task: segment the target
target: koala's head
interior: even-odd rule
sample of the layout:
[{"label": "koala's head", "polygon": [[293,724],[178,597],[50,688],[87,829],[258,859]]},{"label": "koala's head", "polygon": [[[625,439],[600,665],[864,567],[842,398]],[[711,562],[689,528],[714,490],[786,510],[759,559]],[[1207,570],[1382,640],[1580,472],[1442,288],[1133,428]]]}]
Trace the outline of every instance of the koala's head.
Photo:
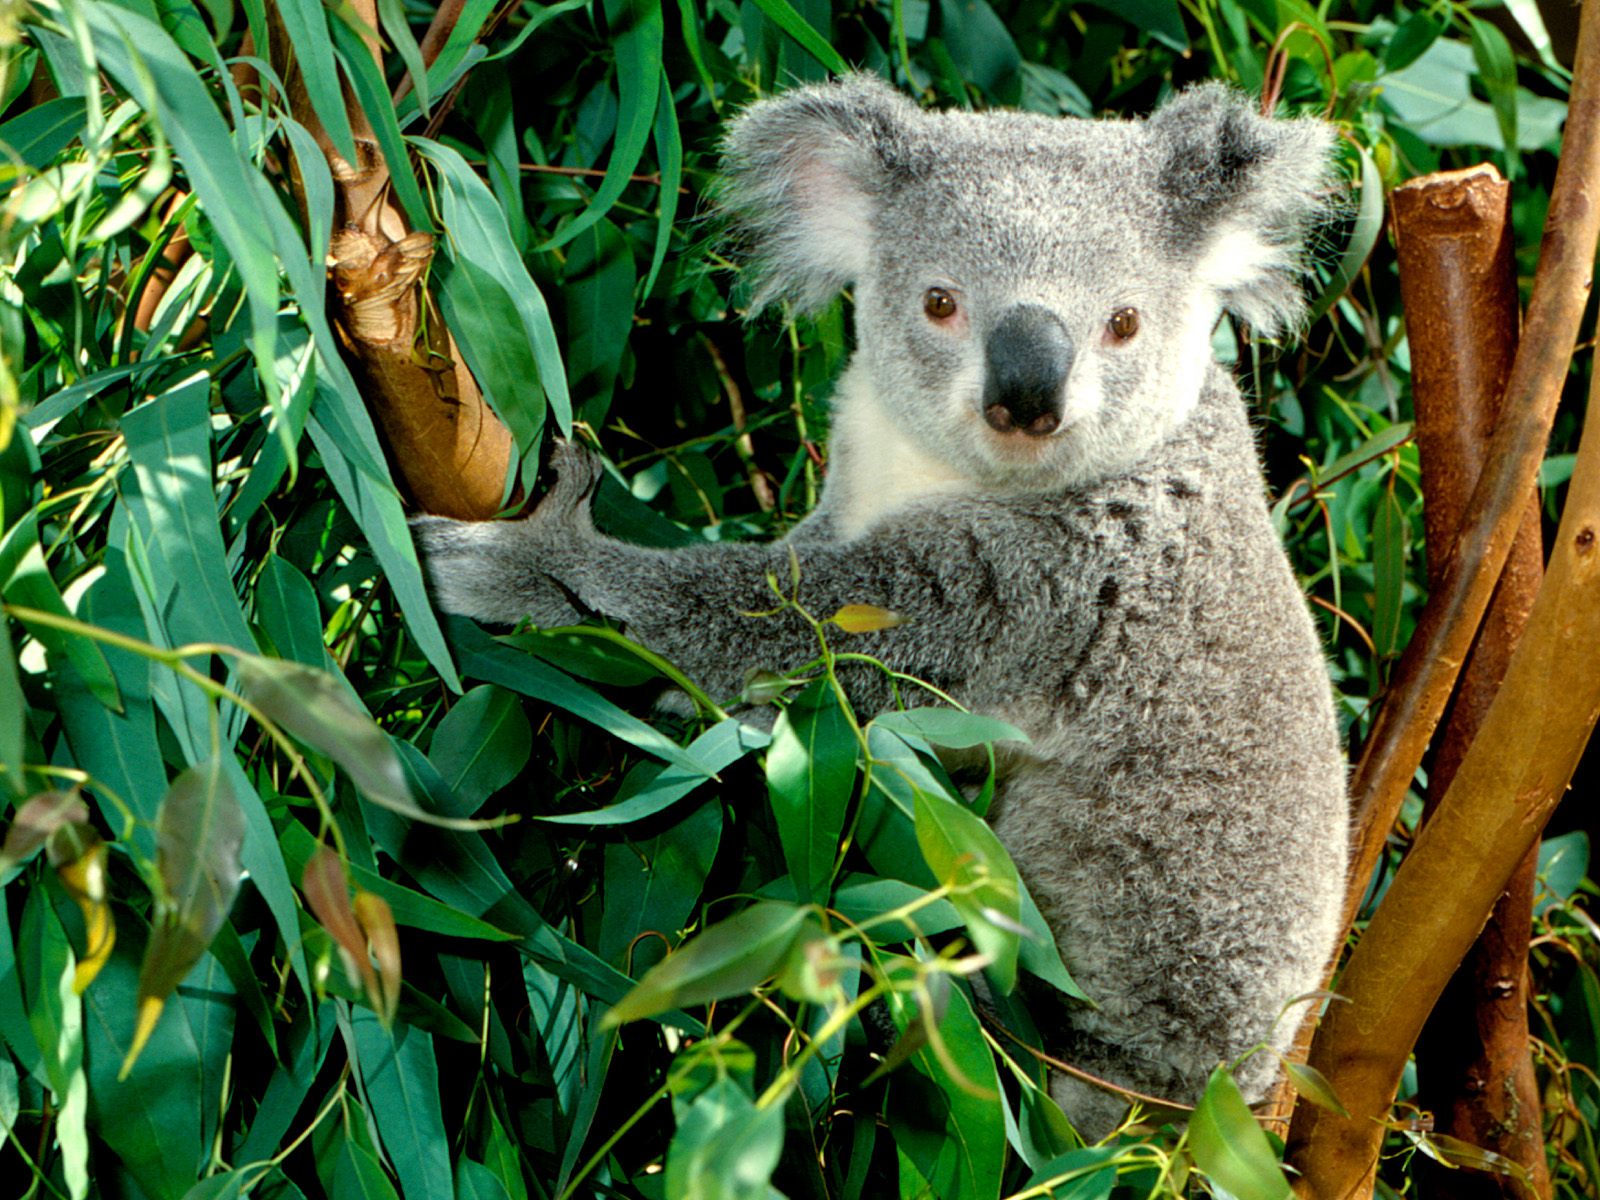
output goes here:
[{"label": "koala's head", "polygon": [[1217,84],[1185,90],[1145,121],[1084,121],[1010,112],[926,112],[869,75],[757,102],[732,124],[725,147],[722,207],[755,280],[755,308],[780,299],[813,310],[853,285],[858,348],[855,368],[890,418],[927,451],[986,487],[1034,489],[1084,483],[1130,465],[1173,430],[1195,406],[1210,362],[1210,336],[1224,308],[1269,334],[1290,325],[1302,313],[1303,250],[1308,231],[1328,201],[1331,127],[1321,121],[1263,119],[1245,97]]}]

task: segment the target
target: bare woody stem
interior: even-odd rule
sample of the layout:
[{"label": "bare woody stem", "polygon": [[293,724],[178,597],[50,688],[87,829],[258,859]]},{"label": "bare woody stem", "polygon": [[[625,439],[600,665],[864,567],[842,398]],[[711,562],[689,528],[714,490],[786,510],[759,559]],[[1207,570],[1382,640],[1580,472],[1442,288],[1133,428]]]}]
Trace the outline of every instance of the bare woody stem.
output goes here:
[{"label": "bare woody stem", "polygon": [[[1417,179],[1394,190],[1392,210],[1412,366],[1416,432],[1423,476],[1427,546],[1447,546],[1458,532],[1461,510],[1479,476],[1515,351],[1519,311],[1508,185],[1491,165]],[[1430,1017],[1417,1047],[1420,1104],[1435,1114],[1435,1129],[1522,1165],[1536,1194],[1548,1197],[1550,1188],[1541,1123],[1542,1108],[1529,1048],[1527,973],[1537,849],[1526,855],[1485,928]],[[1425,820],[1431,819],[1487,715],[1535,601],[1544,566],[1538,494],[1531,488],[1524,501],[1521,526],[1460,682],[1429,770]],[[1511,1177],[1456,1170],[1433,1187],[1461,1200],[1521,1200],[1528,1192]],[[1430,588],[1437,587],[1443,564],[1429,559]],[[1433,1175],[1443,1169],[1427,1162],[1420,1169]]]},{"label": "bare woody stem", "polygon": [[[1536,840],[1567,786],[1600,712],[1600,673],[1592,668],[1600,649],[1600,374],[1592,382],[1585,428],[1556,542],[1528,624],[1492,706],[1439,807],[1423,828],[1344,971],[1337,989],[1348,1002],[1332,1006],[1312,1046],[1311,1064],[1327,1077],[1351,1115],[1343,1117],[1310,1105],[1299,1106],[1291,1131],[1287,1156],[1299,1172],[1298,1193],[1321,1200],[1365,1196],[1370,1192],[1387,1118],[1402,1071],[1426,1019],[1500,894]],[[1582,96],[1587,108],[1573,117],[1592,125],[1596,100],[1592,86]],[[1585,10],[1586,30],[1592,35],[1592,5]]]},{"label": "bare woody stem", "polygon": [[1462,514],[1461,527],[1439,582],[1399,663],[1354,775],[1352,794],[1358,829],[1345,916],[1351,919],[1421,758],[1438,724],[1516,536],[1528,491],[1535,483],[1589,293],[1600,210],[1600,0],[1587,0],[1583,8],[1577,59],[1565,133],[1526,324],[1484,470]]}]

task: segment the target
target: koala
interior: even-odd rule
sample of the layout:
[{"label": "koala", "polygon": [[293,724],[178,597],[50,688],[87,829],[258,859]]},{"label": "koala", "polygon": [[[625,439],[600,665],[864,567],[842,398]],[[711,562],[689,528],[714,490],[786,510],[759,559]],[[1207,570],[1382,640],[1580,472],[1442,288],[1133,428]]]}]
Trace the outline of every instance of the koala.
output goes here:
[{"label": "koala", "polygon": [[[1332,128],[1319,120],[1267,120],[1243,96],[1213,84],[1182,91],[1147,119],[1090,121],[1007,112],[925,112],[884,83],[863,75],[756,102],[727,133],[720,204],[753,283],[753,308],[781,301],[812,311],[852,287],[857,348],[835,390],[824,489],[817,509],[779,542],[645,549],[597,533],[587,510],[598,467],[570,445],[557,448],[557,482],[528,519],[474,524],[425,517],[415,529],[439,608],[492,622],[555,625],[598,614],[677,664],[716,697],[738,697],[751,669],[794,667],[815,657],[814,634],[793,612],[757,618],[797,563],[799,603],[818,616],[864,602],[902,614],[904,625],[854,637],[849,645],[1024,730],[1032,741],[1006,751],[990,817],[1092,1005],[1036,996],[1032,1007],[1055,1053],[1118,1086],[1192,1104],[1213,1067],[1261,1044],[1285,1050],[1299,1022],[1284,1006],[1318,987],[1338,937],[1349,833],[1345,772],[1320,640],[1271,522],[1253,434],[1240,393],[1209,347],[1224,309],[1264,332],[1287,329],[1301,313],[1305,242],[1329,201]],[[1051,1091],[1084,1134],[1107,1133],[1126,1104],[1062,1074]],[[882,672],[854,665],[847,683],[863,716],[892,704]],[[1249,1101],[1264,1098],[1279,1070],[1273,1053],[1256,1053],[1235,1076]]]}]

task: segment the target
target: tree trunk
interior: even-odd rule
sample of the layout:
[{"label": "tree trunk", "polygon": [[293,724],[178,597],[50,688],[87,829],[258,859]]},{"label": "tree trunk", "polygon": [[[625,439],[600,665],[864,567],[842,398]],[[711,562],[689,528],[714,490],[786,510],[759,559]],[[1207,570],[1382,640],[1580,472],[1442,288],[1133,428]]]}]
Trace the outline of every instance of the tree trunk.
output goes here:
[{"label": "tree trunk", "polygon": [[[1451,545],[1482,466],[1514,355],[1519,314],[1510,214],[1510,188],[1493,166],[1415,179],[1393,192],[1392,207],[1411,357],[1416,430],[1423,474],[1426,538],[1430,551]],[[1435,1130],[1519,1163],[1539,1196],[1549,1196],[1539,1097],[1529,1050],[1527,964],[1537,849],[1524,858],[1490,920],[1430,1016],[1417,1049],[1421,1107],[1435,1113]],[[1520,529],[1457,689],[1430,771],[1425,819],[1437,808],[1485,717],[1534,603],[1543,568],[1538,493],[1529,490]],[[1420,1176],[1431,1193],[1466,1200],[1525,1197],[1525,1188],[1510,1178],[1427,1165]],[[1429,553],[1429,589],[1443,578],[1443,554]]]}]

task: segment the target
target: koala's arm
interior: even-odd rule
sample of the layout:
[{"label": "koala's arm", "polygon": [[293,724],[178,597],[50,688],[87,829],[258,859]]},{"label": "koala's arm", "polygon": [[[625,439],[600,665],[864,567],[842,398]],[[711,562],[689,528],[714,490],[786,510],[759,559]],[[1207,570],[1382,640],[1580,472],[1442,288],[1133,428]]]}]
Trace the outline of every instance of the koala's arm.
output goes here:
[{"label": "koala's arm", "polygon": [[[1061,529],[1030,529],[1039,518],[976,502],[911,512],[879,533],[847,543],[806,536],[771,544],[709,544],[666,550],[635,546],[601,535],[590,523],[587,500],[596,476],[593,461],[567,450],[558,458],[559,482],[530,518],[518,521],[472,523],[426,518],[414,524],[436,601],[441,609],[508,625],[529,616],[539,626],[557,625],[596,613],[619,623],[638,641],[672,660],[718,699],[738,696],[751,669],[790,670],[818,656],[815,634],[794,612],[756,617],[782,605],[768,578],[789,595],[794,562],[799,566],[799,603],[816,618],[827,618],[845,604],[875,604],[902,615],[905,625],[864,635],[831,634],[833,648],[866,653],[901,671],[959,692],[979,668],[1026,653],[1036,639],[1058,656],[1088,634],[1097,616],[1093,596],[1075,597],[1081,573],[1060,550]],[[866,711],[887,702],[887,687],[879,672],[852,670],[852,692]]]}]

